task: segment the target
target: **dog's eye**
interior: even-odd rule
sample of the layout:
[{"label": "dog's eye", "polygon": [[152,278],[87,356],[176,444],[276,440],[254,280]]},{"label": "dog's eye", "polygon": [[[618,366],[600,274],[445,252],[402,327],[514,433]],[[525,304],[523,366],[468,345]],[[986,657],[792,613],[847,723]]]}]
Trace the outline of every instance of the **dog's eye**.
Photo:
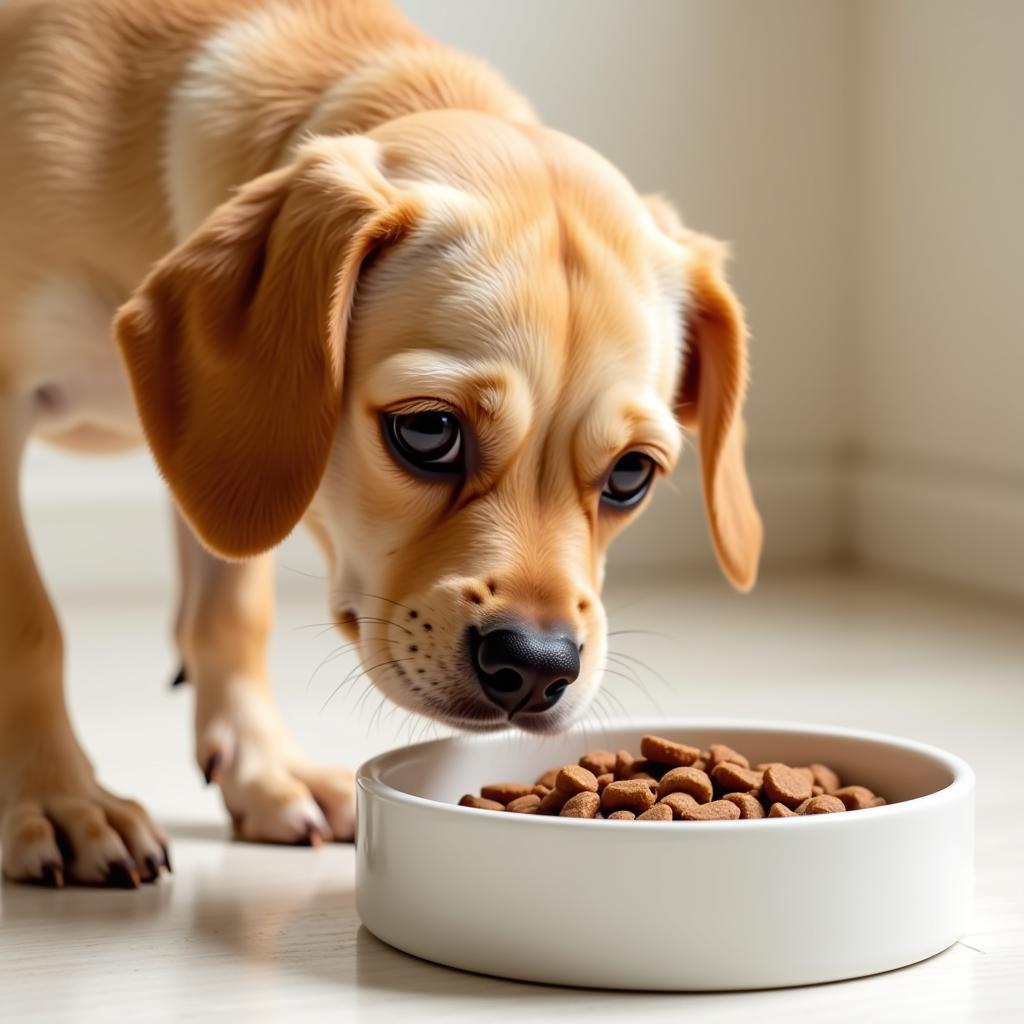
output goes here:
[{"label": "dog's eye", "polygon": [[606,503],[620,508],[630,506],[639,502],[648,491],[655,472],[655,462],[647,455],[640,452],[628,452],[620,457],[613,466],[602,491],[602,500]]},{"label": "dog's eye", "polygon": [[439,411],[425,411],[407,414],[392,414],[385,417],[387,436],[396,455],[415,469],[433,473],[459,473],[463,471],[462,430],[458,419],[450,413]]}]

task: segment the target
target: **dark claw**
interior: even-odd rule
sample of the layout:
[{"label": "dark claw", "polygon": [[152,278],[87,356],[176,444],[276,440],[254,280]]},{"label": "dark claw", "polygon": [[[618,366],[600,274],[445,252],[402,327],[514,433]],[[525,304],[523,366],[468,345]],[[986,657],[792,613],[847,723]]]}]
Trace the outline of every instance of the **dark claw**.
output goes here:
[{"label": "dark claw", "polygon": [[64,876],[62,866],[55,862],[49,862],[43,865],[40,882],[43,886],[59,889],[64,887]]},{"label": "dark claw", "polygon": [[153,855],[147,855],[144,860],[145,873],[142,877],[142,881],[148,883],[158,881],[160,873],[160,865]]},{"label": "dark claw", "polygon": [[188,681],[183,663],[179,668],[170,685],[172,688],[180,686]]},{"label": "dark claw", "polygon": [[168,873],[173,873],[173,870],[167,845],[162,845],[162,849],[164,865]]},{"label": "dark claw", "polygon": [[141,885],[137,867],[131,859],[124,859],[110,863],[108,867],[108,874],[105,885],[116,888],[137,889]]},{"label": "dark claw", "polygon": [[222,756],[220,752],[214,752],[209,758],[203,770],[203,773],[206,784],[209,785],[213,780],[215,774],[222,762]]}]

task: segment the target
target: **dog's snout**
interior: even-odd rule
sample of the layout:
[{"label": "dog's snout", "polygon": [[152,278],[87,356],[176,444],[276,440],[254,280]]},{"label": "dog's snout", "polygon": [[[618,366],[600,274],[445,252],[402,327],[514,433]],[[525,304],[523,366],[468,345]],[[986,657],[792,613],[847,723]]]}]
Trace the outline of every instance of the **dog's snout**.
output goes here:
[{"label": "dog's snout", "polygon": [[580,670],[580,648],[576,640],[565,630],[545,631],[521,624],[504,624],[483,632],[472,628],[470,638],[471,654],[475,670],[482,689],[491,702],[511,714],[518,711],[540,712],[554,706],[561,698],[567,687],[578,677]]}]

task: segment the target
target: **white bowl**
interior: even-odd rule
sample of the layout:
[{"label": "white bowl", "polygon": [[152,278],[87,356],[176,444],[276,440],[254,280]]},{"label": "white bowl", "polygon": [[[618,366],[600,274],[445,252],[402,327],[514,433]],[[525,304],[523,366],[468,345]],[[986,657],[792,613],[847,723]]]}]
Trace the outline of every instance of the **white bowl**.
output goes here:
[{"label": "white bowl", "polygon": [[[422,958],[475,972],[553,984],[649,990],[730,990],[811,984],[873,974],[920,961],[948,947],[965,931],[972,897],[974,776],[965,762],[939,749],[885,735],[797,724],[702,719],[622,722],[607,727],[585,726],[562,736],[539,739],[515,733],[443,740],[391,751],[367,762],[358,772],[357,908],[364,925],[386,943]],[[592,748],[639,750],[640,737],[649,732],[701,746],[724,741],[757,761],[826,762],[845,780],[866,785],[891,801],[881,808],[810,817],[712,822],[609,822],[499,813],[455,806],[460,796],[492,781],[531,780],[551,766],[571,762]]]}]

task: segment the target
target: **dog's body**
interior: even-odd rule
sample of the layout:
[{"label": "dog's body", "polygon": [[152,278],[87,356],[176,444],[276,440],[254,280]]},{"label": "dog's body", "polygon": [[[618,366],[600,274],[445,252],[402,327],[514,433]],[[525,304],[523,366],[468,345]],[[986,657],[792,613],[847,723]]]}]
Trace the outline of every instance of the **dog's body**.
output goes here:
[{"label": "dog's body", "polygon": [[[714,244],[684,229],[664,203],[643,203],[595,153],[537,124],[528,104],[484,65],[426,39],[381,0],[15,0],[0,10],[0,634],[0,810],[5,873],[11,878],[97,882],[155,876],[165,859],[164,836],[140,808],[99,788],[63,711],[61,633],[32,559],[17,500],[19,456],[30,435],[93,453],[149,442],[184,514],[178,529],[183,588],[175,635],[196,697],[199,766],[219,783],[240,836],[288,842],[352,835],[350,775],[309,763],[283,728],[269,697],[263,658],[272,605],[269,549],[303,517],[326,554],[332,613],[392,700],[466,727],[560,728],[583,707],[599,681],[604,649],[603,552],[636,501],[607,482],[671,468],[680,450],[678,423],[699,433],[712,535],[727,573],[742,588],[752,584],[761,537],[742,466],[743,325]],[[494,653],[498,635],[534,643],[528,666]],[[428,444],[443,430],[451,450],[431,463]]]}]

